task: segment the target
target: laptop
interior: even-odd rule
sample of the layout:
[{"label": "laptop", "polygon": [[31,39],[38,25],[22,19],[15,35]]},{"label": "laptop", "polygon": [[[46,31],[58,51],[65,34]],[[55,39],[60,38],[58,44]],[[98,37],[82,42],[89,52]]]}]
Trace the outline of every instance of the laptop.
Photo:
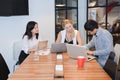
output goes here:
[{"label": "laptop", "polygon": [[52,43],[51,48],[51,52],[55,53],[56,51],[58,53],[63,52],[67,52],[66,44],[64,43]]},{"label": "laptop", "polygon": [[45,41],[39,41],[38,44],[38,50],[41,50],[47,48],[48,40],[43,40]]},{"label": "laptop", "polygon": [[84,56],[87,60],[88,61],[95,59],[96,57],[91,55],[87,55],[87,50],[85,46],[82,46],[70,44],[66,44],[68,54],[70,55],[68,56],[74,59],[77,59],[79,55],[80,56]]}]

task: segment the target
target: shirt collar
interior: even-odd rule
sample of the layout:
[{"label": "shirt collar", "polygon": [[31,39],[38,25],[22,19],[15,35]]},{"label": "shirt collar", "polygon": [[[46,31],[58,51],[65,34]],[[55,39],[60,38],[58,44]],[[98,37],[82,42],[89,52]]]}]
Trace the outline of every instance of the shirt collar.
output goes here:
[{"label": "shirt collar", "polygon": [[99,27],[97,33],[95,35],[96,37],[100,35],[101,33],[101,29],[103,28]]}]

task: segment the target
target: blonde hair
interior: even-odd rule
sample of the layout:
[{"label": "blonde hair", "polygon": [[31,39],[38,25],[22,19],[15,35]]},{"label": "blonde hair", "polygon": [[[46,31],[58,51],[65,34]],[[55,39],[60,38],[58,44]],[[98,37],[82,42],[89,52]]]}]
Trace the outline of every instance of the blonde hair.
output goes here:
[{"label": "blonde hair", "polygon": [[71,35],[71,38],[74,38],[75,36],[74,27],[73,26],[73,22],[71,20],[67,19],[65,19],[64,21],[63,19],[62,26],[64,28],[66,24],[72,24],[73,29],[70,35]]},{"label": "blonde hair", "polygon": [[70,24],[69,23],[73,25],[72,21],[68,19],[64,19],[62,22],[62,27],[64,28],[66,24]]}]

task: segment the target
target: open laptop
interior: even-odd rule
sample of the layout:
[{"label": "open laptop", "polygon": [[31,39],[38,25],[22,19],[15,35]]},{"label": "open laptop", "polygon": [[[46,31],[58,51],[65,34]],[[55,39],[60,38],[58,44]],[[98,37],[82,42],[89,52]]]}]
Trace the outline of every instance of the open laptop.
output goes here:
[{"label": "open laptop", "polygon": [[93,56],[87,55],[87,51],[85,46],[82,46],[70,44],[66,44],[68,54],[70,55],[68,56],[74,59],[77,59],[79,55],[80,56],[84,56],[87,60],[88,61],[89,61],[96,58],[97,57]]},{"label": "open laptop", "polygon": [[38,50],[41,50],[47,48],[48,40],[43,40],[45,41],[39,41],[38,44]]},{"label": "open laptop", "polygon": [[65,43],[61,43],[57,44],[58,43],[52,43],[51,48],[51,52],[54,52],[52,53],[57,52],[59,53],[60,52],[67,52],[66,44]]}]

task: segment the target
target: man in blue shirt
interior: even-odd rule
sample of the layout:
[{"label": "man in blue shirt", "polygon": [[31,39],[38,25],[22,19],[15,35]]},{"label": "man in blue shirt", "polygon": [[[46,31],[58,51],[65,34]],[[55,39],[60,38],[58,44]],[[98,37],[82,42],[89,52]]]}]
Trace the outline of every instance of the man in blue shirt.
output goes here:
[{"label": "man in blue shirt", "polygon": [[92,40],[85,46],[89,49],[93,47],[95,47],[95,51],[88,51],[89,56],[90,55],[94,55],[97,56],[97,60],[99,64],[100,64],[103,68],[106,62],[110,52],[113,51],[113,38],[111,34],[106,30],[100,27],[99,27],[97,22],[93,20],[89,20],[85,23],[84,27],[86,31],[88,31],[89,34],[93,35]]}]

